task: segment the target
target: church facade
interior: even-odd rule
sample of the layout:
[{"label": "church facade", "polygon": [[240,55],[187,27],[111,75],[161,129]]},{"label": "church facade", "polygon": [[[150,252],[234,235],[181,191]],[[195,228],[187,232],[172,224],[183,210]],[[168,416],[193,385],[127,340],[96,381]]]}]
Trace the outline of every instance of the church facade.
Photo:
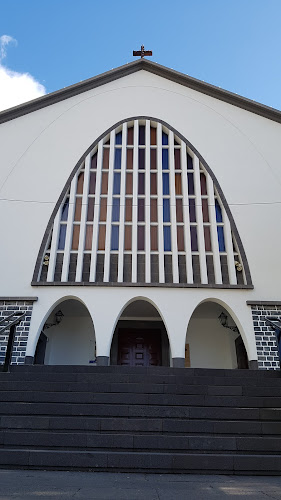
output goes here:
[{"label": "church facade", "polygon": [[[281,112],[204,83],[144,59],[126,65],[81,83],[0,113],[1,255],[0,265],[1,283],[0,301],[2,318],[17,310],[25,312],[24,320],[17,327],[12,359],[14,364],[84,365],[171,366],[178,367],[280,369],[279,349],[275,334],[266,317],[281,318],[281,235],[278,229],[281,217],[279,140],[281,128]],[[1,336],[0,364],[4,359],[7,339],[7,332]]]}]

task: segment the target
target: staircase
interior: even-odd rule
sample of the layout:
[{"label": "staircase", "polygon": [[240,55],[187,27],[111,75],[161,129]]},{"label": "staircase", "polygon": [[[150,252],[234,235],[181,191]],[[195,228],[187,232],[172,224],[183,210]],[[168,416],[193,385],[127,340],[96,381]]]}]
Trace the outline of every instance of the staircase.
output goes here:
[{"label": "staircase", "polygon": [[279,371],[184,369],[157,367],[146,368],[71,366],[11,366],[11,373],[0,373],[0,468],[19,468],[148,472],[236,474],[281,474],[281,380]]}]

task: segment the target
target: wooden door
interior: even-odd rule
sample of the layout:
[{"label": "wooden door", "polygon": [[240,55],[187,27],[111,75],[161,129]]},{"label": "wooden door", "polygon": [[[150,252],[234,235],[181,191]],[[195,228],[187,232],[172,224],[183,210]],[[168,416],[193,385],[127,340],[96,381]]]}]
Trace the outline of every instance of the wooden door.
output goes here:
[{"label": "wooden door", "polygon": [[129,329],[121,328],[118,333],[118,364],[126,366],[160,366],[162,361],[161,350],[161,330],[157,329],[153,330]]}]

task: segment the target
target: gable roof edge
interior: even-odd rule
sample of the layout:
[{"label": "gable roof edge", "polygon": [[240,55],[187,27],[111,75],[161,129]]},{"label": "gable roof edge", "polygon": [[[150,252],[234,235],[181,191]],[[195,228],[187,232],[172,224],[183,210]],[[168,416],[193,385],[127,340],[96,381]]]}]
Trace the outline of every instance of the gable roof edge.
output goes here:
[{"label": "gable roof edge", "polygon": [[91,78],[27,102],[0,112],[0,124],[20,117],[79,94],[139,71],[144,70],[209,96],[215,98],[263,117],[276,122],[281,123],[281,111],[215,86],[184,74],[151,61],[144,59],[140,59]]}]

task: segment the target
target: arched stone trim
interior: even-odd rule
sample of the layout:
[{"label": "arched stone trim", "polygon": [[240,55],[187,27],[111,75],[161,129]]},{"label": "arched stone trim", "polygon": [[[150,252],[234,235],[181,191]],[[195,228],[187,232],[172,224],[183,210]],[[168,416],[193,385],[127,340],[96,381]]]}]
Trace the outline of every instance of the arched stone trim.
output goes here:
[{"label": "arched stone trim", "polygon": [[[171,345],[171,336],[166,322],[165,317],[162,313],[158,305],[151,299],[145,296],[137,296],[128,300],[122,307],[114,322],[111,332],[109,340],[110,340],[110,346],[112,347],[113,338],[118,324],[121,318],[123,313],[127,308],[129,306],[135,302],[139,301],[146,302],[152,305],[154,309],[158,312],[160,319],[164,326],[166,332],[169,349],[170,351]],[[136,328],[137,326],[138,320],[137,322],[136,320]]]},{"label": "arched stone trim", "polygon": [[[56,215],[61,206],[70,187],[71,182],[85,160],[103,138],[125,123],[149,120],[151,122],[160,124],[182,141],[198,161],[207,174],[209,175],[216,194],[225,211],[226,224],[229,224],[230,229],[236,243],[239,260],[243,266],[243,282],[237,283],[234,275],[232,283],[230,282],[217,281],[214,283],[202,280],[202,272],[201,275],[201,282],[194,282],[187,279],[187,282],[180,282],[179,278],[172,283],[126,282],[126,286],[134,286],[138,285],[145,286],[174,286],[187,287],[198,286],[216,288],[253,288],[248,262],[242,243],[231,212],[217,179],[207,163],[193,145],[180,133],[164,121],[155,118],[143,116],[138,116],[125,119],[115,124],[97,139],[91,145],[79,160],[69,177],[56,205],[50,218],[39,252],[33,277],[32,285],[43,285],[60,284],[61,282],[48,281],[44,281],[40,278],[43,259],[46,252],[47,244],[51,237],[52,230]],[[112,283],[108,280],[99,282],[93,281],[77,281],[69,280],[63,282],[63,284],[78,285],[96,285],[103,286],[110,285],[120,286],[124,285],[123,281]],[[232,245],[230,240],[229,245],[230,252],[233,252]],[[220,265],[226,268],[226,261],[225,263]],[[208,275],[206,269],[204,274]]]},{"label": "arched stone trim", "polygon": [[69,300],[75,300],[83,305],[87,311],[91,320],[93,327],[94,336],[96,337],[94,321],[92,315],[88,306],[81,298],[75,295],[64,295],[56,300],[52,305],[48,307],[46,312],[44,313],[43,317],[40,318],[38,323],[33,326],[33,324],[30,326],[35,329],[36,333],[35,335],[29,337],[28,341],[26,361],[24,362],[27,364],[33,364],[34,357],[39,337],[47,320],[52,313],[56,308],[59,305]]},{"label": "arched stone trim", "polygon": [[186,336],[188,333],[188,329],[192,318],[194,313],[199,306],[205,303],[212,302],[218,304],[227,311],[237,327],[242,338],[247,354],[249,362],[249,364],[252,360],[252,353],[250,349],[247,336],[243,325],[236,313],[234,311],[232,307],[222,300],[218,298],[210,297],[208,297],[199,302],[194,308],[192,314],[190,315],[189,322],[188,321]]}]

